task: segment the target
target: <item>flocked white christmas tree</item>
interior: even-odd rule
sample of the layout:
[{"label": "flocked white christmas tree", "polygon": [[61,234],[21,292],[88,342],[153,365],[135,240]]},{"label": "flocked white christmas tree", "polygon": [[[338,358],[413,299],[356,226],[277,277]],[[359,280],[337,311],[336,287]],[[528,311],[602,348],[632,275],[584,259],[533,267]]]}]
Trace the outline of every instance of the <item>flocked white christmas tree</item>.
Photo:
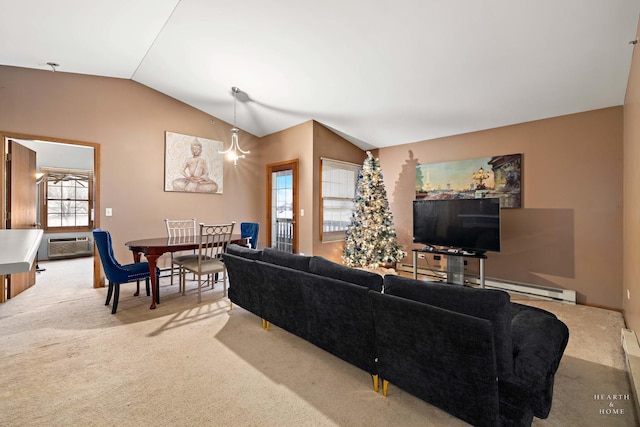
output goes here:
[{"label": "flocked white christmas tree", "polygon": [[379,160],[373,157],[371,153],[367,151],[367,157],[359,174],[355,198],[355,206],[350,225],[346,232],[346,239],[342,259],[344,264],[351,267],[376,268],[380,265],[391,264],[399,261],[406,255],[397,243],[392,214],[390,210]]}]

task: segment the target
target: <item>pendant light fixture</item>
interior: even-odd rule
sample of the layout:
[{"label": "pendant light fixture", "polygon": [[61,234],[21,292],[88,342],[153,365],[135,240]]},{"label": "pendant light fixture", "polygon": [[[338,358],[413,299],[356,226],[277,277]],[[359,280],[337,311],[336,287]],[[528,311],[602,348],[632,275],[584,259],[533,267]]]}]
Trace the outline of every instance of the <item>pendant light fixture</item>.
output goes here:
[{"label": "pendant light fixture", "polygon": [[220,154],[228,154],[229,159],[233,161],[234,166],[238,165],[236,160],[245,158],[245,155],[251,152],[248,150],[244,150],[239,147],[238,137],[239,129],[236,125],[236,111],[237,95],[240,91],[240,89],[236,87],[231,87],[234,99],[234,107],[233,126],[231,130],[231,144],[229,148],[223,151],[219,151]]}]

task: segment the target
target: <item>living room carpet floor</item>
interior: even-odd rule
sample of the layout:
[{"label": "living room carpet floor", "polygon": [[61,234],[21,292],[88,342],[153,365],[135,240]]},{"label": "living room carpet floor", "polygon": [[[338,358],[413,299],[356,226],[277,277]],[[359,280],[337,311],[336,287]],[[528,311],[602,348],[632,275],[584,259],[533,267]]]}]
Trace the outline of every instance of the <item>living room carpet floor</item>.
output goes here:
[{"label": "living room carpet floor", "polygon": [[[263,330],[259,318],[237,306],[231,311],[220,284],[203,292],[203,303],[197,304],[197,284],[187,281],[187,296],[179,295],[177,283],[170,287],[168,277],[161,278],[161,303],[156,310],[149,310],[150,297],[133,297],[135,284],[122,285],[118,312],[112,316],[110,307],[105,307],[106,289],[91,288],[92,258],[80,258],[71,260],[39,262],[46,271],[38,274],[36,285],[0,306],[0,426],[149,426],[457,426],[467,424],[390,384],[387,398],[373,391],[370,375],[274,325],[269,332]],[[543,308],[556,314],[570,328],[570,340],[556,376],[553,407],[547,420],[534,419],[533,426],[638,426],[638,421],[619,336],[624,323],[621,313],[602,309],[527,298],[513,295],[511,300]]]}]

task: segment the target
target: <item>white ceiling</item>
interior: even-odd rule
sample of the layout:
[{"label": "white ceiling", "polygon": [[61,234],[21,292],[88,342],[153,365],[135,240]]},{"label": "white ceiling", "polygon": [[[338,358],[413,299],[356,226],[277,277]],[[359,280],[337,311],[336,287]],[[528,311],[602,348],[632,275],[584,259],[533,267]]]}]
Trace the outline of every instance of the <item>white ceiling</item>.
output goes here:
[{"label": "white ceiling", "polygon": [[640,9],[640,0],[324,0],[320,1],[285,0],[0,0],[0,64],[49,70],[48,62],[59,63],[58,71],[131,79],[228,122],[233,123],[232,85],[243,90],[237,108],[237,126],[260,137],[314,119],[364,148],[384,147],[623,104],[637,28]]}]

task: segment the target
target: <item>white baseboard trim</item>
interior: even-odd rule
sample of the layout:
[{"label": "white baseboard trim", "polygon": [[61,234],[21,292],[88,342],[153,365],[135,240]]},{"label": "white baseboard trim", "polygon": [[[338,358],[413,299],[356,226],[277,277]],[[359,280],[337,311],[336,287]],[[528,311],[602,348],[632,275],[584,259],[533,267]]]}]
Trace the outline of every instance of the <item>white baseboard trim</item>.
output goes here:
[{"label": "white baseboard trim", "polygon": [[636,413],[640,415],[640,402],[639,398],[640,394],[640,347],[635,332],[631,330],[622,328],[621,333],[621,338],[623,349],[624,349],[627,368],[636,407]]},{"label": "white baseboard trim", "polygon": [[[485,278],[485,288],[501,289],[510,292],[529,296],[547,300],[553,300],[571,304],[576,304],[576,292],[572,290],[546,287],[531,284],[508,281],[492,278]],[[422,268],[418,267],[418,274],[425,275],[434,278],[434,280],[446,280],[446,271],[441,271]],[[402,271],[413,273],[413,266],[410,264],[398,264],[396,268]],[[465,281],[475,285],[479,285],[479,278],[475,275],[471,276],[465,276]]]},{"label": "white baseboard trim", "polygon": [[[485,279],[485,288],[491,288],[498,289],[548,300],[553,300],[563,302],[569,304],[576,304],[576,292],[572,290],[545,287],[529,284],[503,281],[498,279],[490,278],[492,279]],[[476,283],[478,283],[480,279],[476,279]]]}]

